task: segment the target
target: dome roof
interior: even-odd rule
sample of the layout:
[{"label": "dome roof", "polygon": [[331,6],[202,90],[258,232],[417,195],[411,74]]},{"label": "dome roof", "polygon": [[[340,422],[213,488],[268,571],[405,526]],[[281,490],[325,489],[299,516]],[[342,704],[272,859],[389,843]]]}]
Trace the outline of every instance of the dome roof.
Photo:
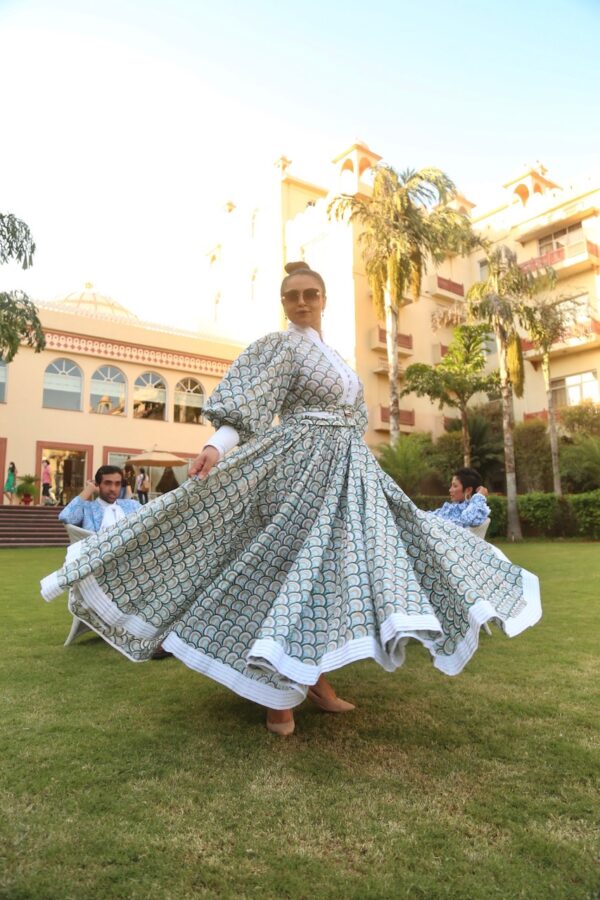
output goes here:
[{"label": "dome roof", "polygon": [[92,283],[86,282],[83,290],[70,293],[58,302],[60,307],[70,312],[97,317],[136,321],[138,317],[122,305],[110,297],[95,290]]}]

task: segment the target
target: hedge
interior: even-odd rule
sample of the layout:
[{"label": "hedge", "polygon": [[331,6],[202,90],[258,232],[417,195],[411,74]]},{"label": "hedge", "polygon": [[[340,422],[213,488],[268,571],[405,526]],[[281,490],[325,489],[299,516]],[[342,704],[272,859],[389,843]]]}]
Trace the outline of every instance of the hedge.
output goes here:
[{"label": "hedge", "polygon": [[[552,493],[530,493],[518,496],[517,500],[522,529],[525,536],[567,537],[581,536],[600,540],[600,489],[589,492],[559,497]],[[487,499],[491,512],[491,520],[487,537],[499,537],[506,536],[507,520],[506,505],[506,496],[490,495]],[[433,510],[448,501],[448,497],[428,496],[419,495],[411,498],[418,507],[425,510]]]}]

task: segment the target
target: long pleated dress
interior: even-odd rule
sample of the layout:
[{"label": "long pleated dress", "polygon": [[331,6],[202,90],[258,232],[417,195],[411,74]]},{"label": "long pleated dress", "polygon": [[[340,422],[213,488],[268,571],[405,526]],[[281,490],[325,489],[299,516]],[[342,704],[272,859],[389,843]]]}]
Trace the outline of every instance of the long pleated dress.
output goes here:
[{"label": "long pleated dress", "polygon": [[320,675],[369,656],[390,672],[404,663],[406,645],[412,638],[427,647],[435,666],[449,676],[459,673],[476,649],[481,624],[494,619],[510,637],[536,622],[541,614],[538,578],[508,561],[470,531],[419,510],[381,468],[363,440],[367,419],[362,389],[356,375],[313,329],[295,328],[259,339],[236,360],[210,399],[204,414],[215,426],[230,425],[240,434],[240,445],[216,465],[205,480],[194,478],[105,531],[70,547],[65,566],[42,581],[42,595],[49,601],[69,589],[69,609],[133,662],[147,660],[160,643],[188,666],[266,707],[285,709],[299,704]]}]

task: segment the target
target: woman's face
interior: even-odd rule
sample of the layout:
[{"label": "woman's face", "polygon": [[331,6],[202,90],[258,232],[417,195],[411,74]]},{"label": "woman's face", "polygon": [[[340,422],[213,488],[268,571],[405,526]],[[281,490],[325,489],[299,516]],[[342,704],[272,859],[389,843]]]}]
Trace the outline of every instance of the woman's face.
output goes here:
[{"label": "woman's face", "polygon": [[319,281],[309,274],[299,274],[290,277],[287,281],[282,299],[283,308],[288,319],[296,325],[303,327],[310,327],[321,332],[321,317],[326,304],[326,300]]},{"label": "woman's face", "polygon": [[472,494],[472,488],[467,488],[465,489],[459,479],[455,476],[453,476],[449,490],[450,500],[454,503],[458,503],[470,498]]}]

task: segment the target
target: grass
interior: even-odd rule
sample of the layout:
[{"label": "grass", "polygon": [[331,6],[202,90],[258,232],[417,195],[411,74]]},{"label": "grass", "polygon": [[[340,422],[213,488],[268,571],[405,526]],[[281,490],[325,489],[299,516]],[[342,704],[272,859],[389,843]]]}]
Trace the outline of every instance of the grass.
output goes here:
[{"label": "grass", "polygon": [[451,680],[434,671],[424,650],[415,645],[403,670],[390,676],[370,662],[347,667],[332,678],[340,693],[359,704],[355,713],[335,719],[306,706],[297,713],[297,734],[280,740],[264,731],[262,710],[171,660],[134,665],[91,635],[68,648],[61,646],[70,625],[63,598],[46,606],[37,593],[38,579],[61,564],[59,549],[0,551],[4,652],[0,661],[4,687],[1,712],[2,864],[0,896],[13,900],[109,898],[357,898],[600,898],[598,808],[598,613],[600,598],[600,549],[598,543],[529,543],[507,548],[513,559],[541,575],[545,615],[541,624],[515,639],[482,636],[482,647],[461,676]]}]

